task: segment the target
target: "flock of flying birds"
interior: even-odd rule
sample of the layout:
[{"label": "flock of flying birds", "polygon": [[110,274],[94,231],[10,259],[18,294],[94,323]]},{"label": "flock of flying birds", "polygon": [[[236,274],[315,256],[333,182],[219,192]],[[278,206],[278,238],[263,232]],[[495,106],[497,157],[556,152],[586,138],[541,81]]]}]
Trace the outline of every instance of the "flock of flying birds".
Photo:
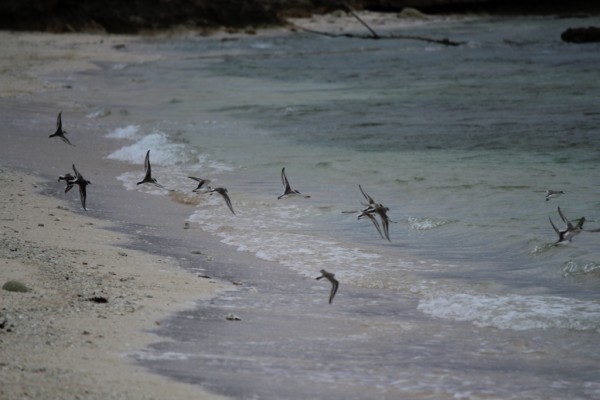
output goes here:
[{"label": "flock of flying birds", "polygon": [[[359,184],[359,188],[367,203],[362,203],[364,207],[360,212],[357,219],[368,218],[372,223],[382,239],[390,241],[389,230],[389,225],[392,221],[387,214],[389,208],[375,201]],[[549,216],[550,223],[559,238],[555,244],[569,242],[578,234],[584,230],[583,225],[586,217],[581,217],[575,226],[569,219],[568,220],[558,206],[558,214],[566,227],[560,231]],[[74,174],[69,173],[59,176],[58,181],[64,180],[66,184],[65,193],[69,192],[76,184],[79,188],[81,203],[86,212],[86,188],[91,182],[85,179],[73,163],[72,167]],[[217,193],[222,196],[229,210],[235,215],[231,200],[225,187],[212,188],[209,184],[211,180],[190,176],[188,177],[197,182],[197,187],[191,191],[198,193]],[[144,159],[145,174],[143,179],[136,184],[151,184],[167,191],[174,191],[173,189],[169,189],[158,183],[157,179],[153,177],[150,160],[150,150],[148,150]],[[286,197],[297,196],[307,198],[311,198],[292,188],[283,167],[281,171],[281,178],[284,189],[283,193],[276,198],[281,199]],[[317,281],[325,277],[332,285],[329,298],[330,305],[339,287],[339,282],[335,279],[335,274],[322,269]],[[56,124],[56,131],[48,137],[58,137],[68,144],[74,146],[65,135],[67,133],[62,126],[61,112],[59,112]],[[564,191],[546,190],[546,201],[564,194]],[[600,232],[600,228],[586,231],[591,232]],[[354,213],[357,211],[344,211],[344,213]]]}]

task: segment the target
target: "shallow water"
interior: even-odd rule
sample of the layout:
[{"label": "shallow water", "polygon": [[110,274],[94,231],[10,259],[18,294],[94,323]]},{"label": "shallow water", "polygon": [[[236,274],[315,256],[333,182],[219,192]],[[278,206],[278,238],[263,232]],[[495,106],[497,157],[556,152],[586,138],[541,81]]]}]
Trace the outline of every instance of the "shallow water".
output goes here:
[{"label": "shallow water", "polygon": [[[150,40],[135,50],[160,53],[162,61],[138,65],[103,65],[103,70],[81,74],[74,79],[104,90],[90,94],[90,120],[110,121],[106,135],[123,143],[106,158],[131,163],[131,170],[117,177],[126,188],[169,198],[168,192],[152,187],[138,187],[145,152],[150,148],[154,174],[162,185],[186,192],[172,199],[194,198],[188,222],[238,251],[230,262],[216,260],[207,267],[207,274],[237,283],[216,299],[173,317],[159,333],[170,338],[134,356],[151,369],[238,398],[458,398],[475,399],[600,398],[598,341],[600,332],[600,234],[583,232],[568,244],[558,246],[548,218],[559,224],[557,205],[573,220],[585,215],[588,228],[600,228],[600,113],[598,109],[600,46],[562,44],[559,34],[569,26],[598,24],[592,19],[521,18],[452,20],[415,27],[411,33],[466,41],[462,47],[447,47],[417,41],[336,39],[306,34],[221,40],[201,38]],[[390,242],[383,240],[368,221],[355,218],[364,199],[357,184],[390,209]],[[212,187],[227,186],[236,215],[232,214],[218,195],[188,193],[196,186],[190,175],[210,179]],[[322,267],[334,273],[342,284],[333,304],[328,306],[329,283],[314,280]],[[277,199],[282,190],[280,172],[283,166],[293,187],[312,197]],[[545,189],[562,189],[566,194],[545,202]],[[239,315],[242,321],[225,321],[225,314]]]}]

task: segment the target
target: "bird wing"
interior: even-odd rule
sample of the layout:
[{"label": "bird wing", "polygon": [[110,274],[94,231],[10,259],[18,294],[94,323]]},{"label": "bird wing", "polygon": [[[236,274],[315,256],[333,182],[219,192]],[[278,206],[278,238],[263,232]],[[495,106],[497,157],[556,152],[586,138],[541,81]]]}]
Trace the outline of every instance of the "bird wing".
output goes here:
[{"label": "bird wing", "polygon": [[57,129],[59,132],[62,128],[62,123],[61,116],[62,112],[59,112],[58,116],[57,117],[57,121],[56,123]]},{"label": "bird wing", "polygon": [[368,217],[371,221],[382,238],[385,239],[385,238],[382,232],[379,224],[375,218],[371,213],[365,213],[364,216]]},{"label": "bird wing", "polygon": [[235,213],[233,209],[231,201],[228,195],[226,190],[221,190],[223,191],[218,191],[226,201],[227,205],[231,212],[235,215]]},{"label": "bird wing", "polygon": [[549,216],[549,220],[553,228],[556,233],[560,238],[560,232],[557,228],[553,223],[553,222]]},{"label": "bird wing", "polygon": [[386,209],[382,209],[382,207],[378,207],[377,206],[376,211],[380,216],[385,237],[388,241],[391,241],[389,237],[389,219],[385,210]]},{"label": "bird wing", "polygon": [[151,177],[151,168],[149,154],[150,154],[150,150],[148,150],[146,154],[144,163],[145,169],[145,178],[147,178]]},{"label": "bird wing", "polygon": [[284,188],[284,193],[287,193],[291,191],[291,187],[289,182],[285,173],[285,167],[283,167],[281,173],[281,177]]},{"label": "bird wing", "polygon": [[569,230],[573,229],[573,224],[572,226],[571,220],[570,222],[562,212],[559,206],[558,208],[558,212],[561,218],[566,225]]},{"label": "bird wing", "polygon": [[329,299],[329,304],[331,304],[334,297],[337,292],[339,285],[339,281],[338,281],[333,277],[333,273],[332,276],[327,278],[331,281],[332,286]]},{"label": "bird wing", "polygon": [[87,211],[86,206],[86,184],[79,184],[79,190],[81,202],[84,209],[85,210]]},{"label": "bird wing", "polygon": [[375,203],[372,197],[367,194],[362,188],[360,184],[359,183],[359,188],[361,192],[365,198],[368,202],[369,204],[373,204]]}]

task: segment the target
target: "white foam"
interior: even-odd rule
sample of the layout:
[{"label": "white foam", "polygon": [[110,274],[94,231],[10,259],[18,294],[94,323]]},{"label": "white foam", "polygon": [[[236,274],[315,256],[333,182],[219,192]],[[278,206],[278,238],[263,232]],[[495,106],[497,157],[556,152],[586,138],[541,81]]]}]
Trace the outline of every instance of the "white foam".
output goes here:
[{"label": "white foam", "polygon": [[143,164],[146,152],[151,149],[151,161],[153,165],[171,166],[184,164],[193,165],[199,162],[198,154],[190,147],[184,144],[171,142],[166,134],[159,131],[146,135],[132,145],[125,146],[107,156],[107,158],[123,161],[135,164]]},{"label": "white foam", "polygon": [[396,267],[401,261],[395,261],[389,266],[380,255],[361,248],[355,244],[344,243],[310,234],[306,234],[306,224],[300,220],[316,212],[312,206],[300,206],[293,204],[273,203],[265,206],[261,201],[253,206],[247,203],[236,204],[236,197],[232,194],[233,207],[237,210],[234,217],[225,206],[221,198],[213,196],[214,201],[203,203],[188,220],[192,222],[198,222],[200,228],[221,237],[223,243],[233,246],[239,251],[250,252],[260,259],[281,264],[288,267],[305,276],[312,276],[322,268],[331,269],[348,281],[362,280],[375,269]]},{"label": "white foam", "polygon": [[418,306],[419,310],[434,317],[462,321],[469,321],[478,326],[517,330],[560,328],[580,330],[600,330],[600,305],[596,302],[587,302],[568,298],[553,296],[492,295],[476,294],[455,294],[441,293],[421,301]]},{"label": "white foam", "polygon": [[192,354],[176,352],[171,352],[155,353],[148,351],[137,351],[135,352],[127,353],[127,355],[135,357],[140,360],[186,360],[190,358]]},{"label": "white foam", "polygon": [[109,138],[124,139],[134,139],[137,135],[140,130],[140,125],[128,125],[128,126],[117,128],[105,135],[105,136]]},{"label": "white foam", "polygon": [[409,217],[408,220],[411,229],[418,230],[430,230],[447,224],[453,221],[444,219],[426,218],[419,218]]}]

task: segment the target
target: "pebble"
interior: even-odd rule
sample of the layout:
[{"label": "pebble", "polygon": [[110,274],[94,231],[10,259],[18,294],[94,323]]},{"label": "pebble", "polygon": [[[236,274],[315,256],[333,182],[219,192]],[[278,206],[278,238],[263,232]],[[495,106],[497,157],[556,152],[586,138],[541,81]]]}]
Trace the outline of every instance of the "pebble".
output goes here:
[{"label": "pebble", "polygon": [[31,290],[24,284],[18,281],[10,280],[12,281],[7,281],[2,287],[2,289],[7,291],[14,292],[22,292],[20,293],[28,292]]}]

